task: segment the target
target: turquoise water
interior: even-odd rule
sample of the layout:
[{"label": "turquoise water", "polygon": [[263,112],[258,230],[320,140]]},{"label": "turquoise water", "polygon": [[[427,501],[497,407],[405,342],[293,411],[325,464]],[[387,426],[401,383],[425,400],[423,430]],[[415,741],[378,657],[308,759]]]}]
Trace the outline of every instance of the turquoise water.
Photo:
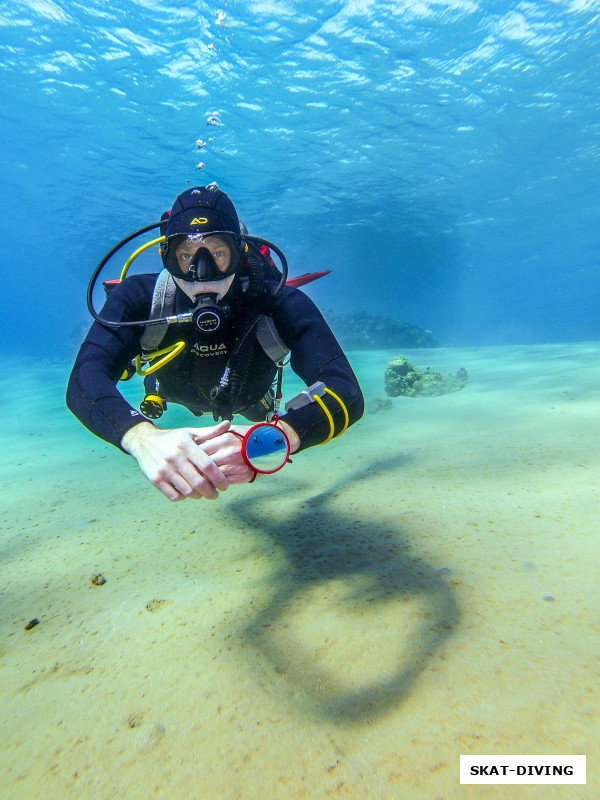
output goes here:
[{"label": "turquoise water", "polygon": [[[257,0],[214,5],[203,2],[17,0],[0,4],[2,243],[1,337],[5,368],[0,387],[0,728],[4,733],[0,770],[3,798],[275,800],[480,798],[480,790],[458,784],[459,754],[587,753],[588,786],[552,787],[551,797],[582,800],[598,797],[598,482],[600,478],[598,333],[600,1],[354,0],[316,3]],[[306,289],[319,305],[336,312],[365,310],[429,329],[442,347],[409,351],[397,347],[349,354],[368,403],[382,393],[386,363],[402,351],[420,368],[470,372],[465,390],[437,398],[394,398],[390,409],[366,416],[337,441],[301,454],[276,477],[233,488],[214,503],[169,503],[142,478],[133,461],[86,432],[64,408],[63,394],[72,359],[89,323],[84,297],[90,273],[107,249],[131,231],[156,220],[186,186],[215,181],[231,195],[251,232],[277,242],[287,255],[292,275],[329,267],[333,274]],[[492,800],[538,798],[540,786],[486,787]],[[184,409],[170,408],[164,425],[196,424]],[[123,388],[133,405],[141,401],[141,385],[132,381]],[[285,399],[300,389],[295,375],[286,375]],[[141,256],[140,269],[157,269],[156,253]]]},{"label": "turquoise water", "polygon": [[[234,199],[251,230],[277,242],[288,255],[293,274],[330,266],[335,276],[313,290],[317,301],[338,310],[363,307],[428,328],[445,344],[499,344],[597,339],[600,166],[597,71],[600,42],[600,6],[596,0],[568,0],[516,2],[463,0],[367,0],[312,2],[131,2],[20,0],[0,7],[2,219],[3,269],[28,265],[2,292],[2,320],[19,352],[72,351],[88,318],[82,304],[88,274],[112,242],[160,216],[187,183],[217,181]],[[215,111],[220,127],[206,125]],[[215,137],[203,150],[195,142]]]}]

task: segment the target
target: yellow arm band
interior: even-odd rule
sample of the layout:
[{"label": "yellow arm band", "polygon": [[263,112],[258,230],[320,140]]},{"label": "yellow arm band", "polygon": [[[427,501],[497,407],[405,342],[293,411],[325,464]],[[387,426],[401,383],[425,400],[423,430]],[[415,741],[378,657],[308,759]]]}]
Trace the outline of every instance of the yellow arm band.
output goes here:
[{"label": "yellow arm band", "polygon": [[327,443],[333,438],[334,430],[334,424],[333,419],[331,414],[327,408],[324,403],[318,395],[314,394],[313,399],[319,404],[326,416],[329,422],[330,430],[328,435],[320,444],[322,445]]},{"label": "yellow arm band", "polygon": [[[317,381],[293,398],[285,403],[285,412],[297,410],[312,402],[318,403],[326,417],[329,424],[329,432],[327,436],[320,444],[326,444],[333,438],[336,438],[345,432],[349,425],[349,415],[346,406],[340,397],[332,391],[326,387],[322,381]],[[332,415],[322,399],[322,396],[326,393],[331,395],[339,404],[343,412],[344,418],[344,423],[338,434],[334,437],[335,431],[335,424]]]},{"label": "yellow arm band", "polygon": [[345,432],[348,427],[349,423],[349,416],[345,405],[339,396],[329,389],[325,387],[325,391],[332,396],[337,400],[341,407],[344,415],[344,424],[340,432],[332,438],[336,438],[340,436]]},{"label": "yellow arm band", "polygon": [[349,423],[349,416],[345,405],[339,396],[327,388],[325,388],[325,392],[329,394],[337,400],[341,407],[344,415],[344,424],[339,433],[334,436],[335,427],[332,415],[319,395],[313,393],[313,398],[319,405],[326,416],[330,426],[329,434],[327,436],[320,444],[322,445],[328,443],[332,438],[336,438],[343,434],[347,428]]}]

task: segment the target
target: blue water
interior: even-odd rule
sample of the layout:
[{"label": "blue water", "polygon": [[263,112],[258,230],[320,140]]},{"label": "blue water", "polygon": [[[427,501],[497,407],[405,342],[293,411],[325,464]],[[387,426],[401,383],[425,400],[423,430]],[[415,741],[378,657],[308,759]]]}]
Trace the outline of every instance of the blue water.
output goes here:
[{"label": "blue water", "polygon": [[[232,196],[251,231],[277,242],[288,255],[292,274],[328,267],[335,273],[310,290],[319,305],[336,310],[363,308],[429,328],[445,345],[563,342],[598,338],[600,214],[600,2],[596,0],[539,0],[516,3],[468,0],[365,0],[302,2],[267,0],[215,4],[185,0],[71,1],[19,0],[0,6],[2,228],[2,339],[15,353],[71,355],[88,320],[84,299],[89,273],[109,246],[131,231],[154,220],[188,184],[216,182]],[[195,140],[215,139],[199,150]],[[216,111],[219,127],[206,124]]]}]

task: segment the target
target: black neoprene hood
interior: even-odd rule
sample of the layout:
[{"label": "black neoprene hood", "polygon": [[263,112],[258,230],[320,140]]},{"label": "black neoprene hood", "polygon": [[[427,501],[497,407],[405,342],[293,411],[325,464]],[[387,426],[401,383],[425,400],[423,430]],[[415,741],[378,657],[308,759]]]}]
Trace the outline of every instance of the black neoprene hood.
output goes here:
[{"label": "black neoprene hood", "polygon": [[236,209],[228,196],[216,187],[197,187],[187,190],[178,196],[174,203],[166,224],[165,233],[167,238],[175,234],[202,234],[217,231],[227,231],[240,236],[240,225]]}]

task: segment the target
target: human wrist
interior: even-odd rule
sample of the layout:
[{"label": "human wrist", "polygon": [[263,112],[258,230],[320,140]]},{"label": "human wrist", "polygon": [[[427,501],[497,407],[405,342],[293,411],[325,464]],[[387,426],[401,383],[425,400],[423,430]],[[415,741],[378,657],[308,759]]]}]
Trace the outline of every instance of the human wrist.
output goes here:
[{"label": "human wrist", "polygon": [[295,453],[300,448],[301,444],[300,438],[297,432],[286,422],[282,420],[278,420],[276,424],[285,434],[290,444],[290,454]]},{"label": "human wrist", "polygon": [[121,448],[136,459],[139,448],[143,442],[156,431],[155,425],[145,420],[128,429],[123,436],[120,443]]}]

